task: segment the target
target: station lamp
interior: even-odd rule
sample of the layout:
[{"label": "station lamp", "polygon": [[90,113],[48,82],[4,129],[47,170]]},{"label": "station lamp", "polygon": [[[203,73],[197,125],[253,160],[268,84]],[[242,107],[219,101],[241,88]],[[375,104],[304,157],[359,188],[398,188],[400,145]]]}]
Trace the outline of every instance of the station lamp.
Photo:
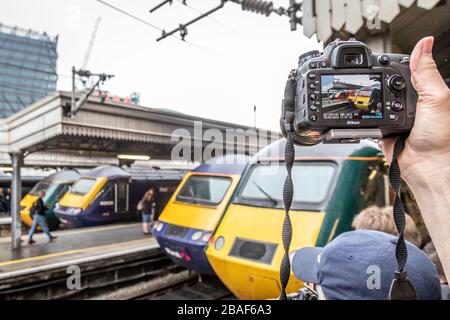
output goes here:
[{"label": "station lamp", "polygon": [[142,155],[134,155],[121,154],[117,155],[117,158],[121,160],[142,160],[147,161],[145,160],[150,160],[151,157],[150,156]]}]

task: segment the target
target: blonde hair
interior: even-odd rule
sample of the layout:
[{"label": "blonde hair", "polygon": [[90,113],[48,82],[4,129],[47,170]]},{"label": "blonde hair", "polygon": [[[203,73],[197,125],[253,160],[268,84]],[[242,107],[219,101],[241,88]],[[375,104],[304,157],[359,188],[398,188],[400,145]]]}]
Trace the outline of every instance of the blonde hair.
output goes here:
[{"label": "blonde hair", "polygon": [[[380,231],[397,236],[399,235],[393,217],[393,207],[391,206],[381,208],[377,206],[370,206],[359,213],[354,219],[352,223],[352,227],[358,230],[363,229]],[[406,222],[404,234],[405,239],[409,241],[418,247],[421,246],[422,239],[418,229],[413,219],[406,213]]]}]

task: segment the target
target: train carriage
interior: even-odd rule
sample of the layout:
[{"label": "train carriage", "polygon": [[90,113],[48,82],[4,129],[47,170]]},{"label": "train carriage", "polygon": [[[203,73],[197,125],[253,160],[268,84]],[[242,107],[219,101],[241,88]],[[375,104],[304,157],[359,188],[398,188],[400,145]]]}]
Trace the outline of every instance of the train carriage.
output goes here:
[{"label": "train carriage", "polygon": [[[283,139],[263,149],[251,160],[231,201],[212,237],[206,251],[207,257],[214,271],[225,285],[240,299],[258,299],[277,298],[280,292],[279,269],[284,252],[281,235],[284,212],[282,189],[286,175],[284,156],[285,139]],[[341,233],[350,230],[353,217],[361,210],[371,205],[386,206],[389,202],[389,188],[384,157],[375,143],[364,141],[359,144],[325,144],[303,147],[296,146],[296,158],[292,172],[294,187],[294,197],[290,215],[293,227],[291,252],[306,246],[323,246]],[[292,274],[286,291],[294,292],[303,285]]]},{"label": "train carriage", "polygon": [[55,213],[62,223],[71,228],[93,226],[126,221],[138,220],[137,204],[147,190],[151,188],[155,188],[157,201],[156,215],[160,213],[183,177],[185,172],[181,170],[167,170],[148,168],[135,168],[125,169],[118,166],[104,165],[93,169],[81,177],[64,196],[55,208]]},{"label": "train carriage", "polygon": [[187,174],[161,215],[158,222],[154,225],[153,232],[161,247],[175,263],[186,268],[202,274],[210,275],[214,274],[204,252],[211,235],[222,215],[236,187],[247,162],[248,158],[244,156],[229,156],[214,159],[201,165]]}]

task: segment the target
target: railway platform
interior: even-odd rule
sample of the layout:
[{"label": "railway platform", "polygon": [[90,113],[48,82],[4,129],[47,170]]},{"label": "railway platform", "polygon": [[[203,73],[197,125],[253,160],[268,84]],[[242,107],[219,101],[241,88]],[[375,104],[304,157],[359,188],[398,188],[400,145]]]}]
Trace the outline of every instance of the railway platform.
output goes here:
[{"label": "railway platform", "polygon": [[[26,299],[31,298],[62,298],[73,295],[80,297],[80,293],[94,287],[115,285],[126,280],[137,279],[153,273],[157,270],[163,270],[168,263],[167,259],[160,251],[156,240],[152,237],[143,235],[140,223],[122,224],[79,229],[58,231],[53,233],[59,237],[50,243],[45,234],[39,233],[34,236],[35,243],[29,246],[26,236],[22,236],[23,246],[18,250],[11,250],[11,241],[9,237],[0,238],[0,298]],[[75,266],[81,277],[81,286],[75,290],[67,289],[67,279],[72,273],[68,271],[70,266]]]}]

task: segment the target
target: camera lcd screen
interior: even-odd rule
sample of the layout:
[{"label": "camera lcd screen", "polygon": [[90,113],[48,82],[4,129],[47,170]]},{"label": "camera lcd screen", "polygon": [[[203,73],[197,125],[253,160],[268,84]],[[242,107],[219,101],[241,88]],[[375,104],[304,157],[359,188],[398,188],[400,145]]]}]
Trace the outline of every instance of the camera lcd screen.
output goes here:
[{"label": "camera lcd screen", "polygon": [[382,119],[383,117],[381,74],[350,74],[340,75],[337,74],[333,75],[321,75],[321,103],[324,120],[332,120],[355,119],[367,120],[372,119]]}]

